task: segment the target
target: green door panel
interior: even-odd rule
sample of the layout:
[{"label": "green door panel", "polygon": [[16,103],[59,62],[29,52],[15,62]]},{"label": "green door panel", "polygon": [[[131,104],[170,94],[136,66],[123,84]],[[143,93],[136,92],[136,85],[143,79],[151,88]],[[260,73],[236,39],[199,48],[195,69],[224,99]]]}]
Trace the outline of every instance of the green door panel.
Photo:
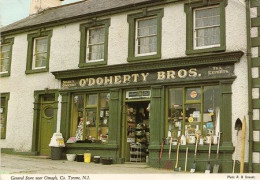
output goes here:
[{"label": "green door panel", "polygon": [[41,107],[40,117],[39,132],[39,151],[40,155],[46,155],[46,156],[50,155],[50,149],[49,145],[53,132],[53,127],[54,123],[53,112],[54,111],[53,107],[53,103],[43,103]]}]

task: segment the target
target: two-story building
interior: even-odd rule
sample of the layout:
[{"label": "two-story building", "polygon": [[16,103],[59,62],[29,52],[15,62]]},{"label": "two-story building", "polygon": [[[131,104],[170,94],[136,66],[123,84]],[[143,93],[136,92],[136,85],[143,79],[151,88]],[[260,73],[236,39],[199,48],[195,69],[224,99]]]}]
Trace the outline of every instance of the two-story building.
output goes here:
[{"label": "two-story building", "polygon": [[[1,62],[0,66],[1,84],[1,151],[34,155],[50,155],[49,142],[54,132],[61,132],[66,143],[65,153],[81,154],[89,150],[93,156],[113,157],[113,163],[136,162],[147,162],[153,167],[167,168],[167,162],[171,161],[174,169],[176,159],[184,170],[186,153],[188,151],[187,169],[191,168],[195,158],[197,162],[197,171],[204,172],[208,160],[212,165],[219,161],[222,172],[232,172],[233,160],[236,160],[236,172],[239,171],[241,144],[241,131],[234,130],[236,120],[245,116],[247,121],[245,161],[245,172],[259,172],[260,167],[259,118],[259,77],[258,73],[259,61],[259,30],[260,2],[255,0],[88,0],[81,2],[50,8],[9,25],[1,28]],[[218,138],[220,133],[219,155],[217,160]],[[165,142],[160,156],[162,140]],[[194,155],[197,148],[196,158]],[[209,157],[209,147],[211,152]]]}]

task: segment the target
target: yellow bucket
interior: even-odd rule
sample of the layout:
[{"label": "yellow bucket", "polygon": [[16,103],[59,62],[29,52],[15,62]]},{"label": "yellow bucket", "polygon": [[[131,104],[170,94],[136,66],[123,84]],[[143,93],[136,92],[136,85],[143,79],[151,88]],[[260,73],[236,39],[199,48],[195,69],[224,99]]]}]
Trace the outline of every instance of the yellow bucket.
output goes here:
[{"label": "yellow bucket", "polygon": [[84,153],[84,162],[86,163],[90,163],[91,161],[91,153]]}]

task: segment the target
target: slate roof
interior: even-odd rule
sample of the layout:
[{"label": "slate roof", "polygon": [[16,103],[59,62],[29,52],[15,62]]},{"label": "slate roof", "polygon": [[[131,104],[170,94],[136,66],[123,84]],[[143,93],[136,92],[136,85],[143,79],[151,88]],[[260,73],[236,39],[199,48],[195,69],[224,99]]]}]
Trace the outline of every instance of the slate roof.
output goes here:
[{"label": "slate roof", "polygon": [[28,28],[39,25],[47,24],[51,22],[56,22],[64,20],[71,18],[77,18],[92,14],[92,13],[96,13],[108,10],[111,10],[131,6],[136,6],[142,4],[149,3],[159,0],[84,0],[79,2],[65,5],[51,8],[45,10],[37,14],[31,15],[23,19],[6,26],[1,28],[2,33],[16,30]]}]

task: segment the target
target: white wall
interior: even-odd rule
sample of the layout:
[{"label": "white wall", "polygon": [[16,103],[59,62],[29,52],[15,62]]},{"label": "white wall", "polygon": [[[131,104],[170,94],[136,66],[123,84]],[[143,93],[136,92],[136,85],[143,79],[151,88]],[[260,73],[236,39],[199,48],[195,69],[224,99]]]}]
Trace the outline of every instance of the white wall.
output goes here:
[{"label": "white wall", "polygon": [[[19,151],[29,151],[31,147],[33,118],[33,95],[35,90],[44,90],[45,88],[54,89],[59,88],[59,81],[55,79],[51,73],[42,73],[25,75],[27,48],[27,34],[16,35],[13,47],[13,53],[10,77],[1,78],[0,92],[10,92],[10,98],[8,108],[7,136],[5,140],[1,140],[1,147],[14,148]],[[78,23],[74,23],[67,25],[63,25],[53,28],[53,35],[51,41],[50,72],[71,69],[77,69],[78,67],[80,49],[80,36],[79,25],[85,21]],[[186,16],[182,3],[169,4],[164,7],[164,15],[162,21],[162,58],[174,58],[186,56],[185,52],[186,48]],[[245,7],[233,0],[229,0],[228,6],[226,8],[226,41],[227,51],[238,51],[236,50],[246,51],[246,40]],[[108,65],[127,63],[128,49],[128,29],[127,14],[124,13],[110,16],[111,20],[111,24],[109,30]],[[237,118],[241,119],[247,115],[248,108],[247,93],[247,70],[246,57],[244,55],[239,62],[235,66],[235,74],[237,77],[232,86],[232,128],[233,143],[235,144],[236,140],[236,133],[233,126]]]}]

